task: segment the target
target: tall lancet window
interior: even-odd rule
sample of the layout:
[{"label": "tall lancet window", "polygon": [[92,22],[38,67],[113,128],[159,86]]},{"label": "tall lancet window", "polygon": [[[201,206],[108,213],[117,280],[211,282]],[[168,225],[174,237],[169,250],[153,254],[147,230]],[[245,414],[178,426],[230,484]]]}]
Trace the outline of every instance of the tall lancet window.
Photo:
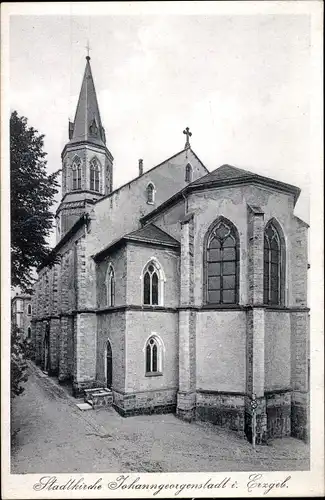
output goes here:
[{"label": "tall lancet window", "polygon": [[154,185],[150,182],[147,187],[147,203],[150,204],[154,204],[155,200],[155,189]]},{"label": "tall lancet window", "polygon": [[192,182],[192,167],[189,163],[186,165],[185,176],[185,181],[188,182]]},{"label": "tall lancet window", "polygon": [[145,356],[146,374],[147,376],[161,374],[162,372],[162,366],[163,348],[162,343],[157,336],[153,335],[147,340],[145,348]]},{"label": "tall lancet window", "polygon": [[142,281],[143,305],[158,305],[162,306],[164,301],[164,289],[165,275],[163,270],[161,266],[157,260],[153,258],[153,259],[149,261],[143,270],[142,277]]},{"label": "tall lancet window", "polygon": [[109,265],[107,273],[106,281],[107,299],[107,305],[110,306],[114,306],[115,304],[115,279],[114,270],[112,266],[113,265]]},{"label": "tall lancet window", "polygon": [[205,240],[204,261],[205,283],[206,304],[237,304],[239,299],[239,239],[237,230],[231,222],[221,217],[212,225],[207,234]]},{"label": "tall lancet window", "polygon": [[90,166],[90,190],[99,192],[100,190],[100,166],[99,162],[97,158],[93,158],[91,161]]},{"label": "tall lancet window", "polygon": [[72,168],[72,190],[80,190],[81,188],[81,181],[82,177],[81,168],[81,159],[77,156],[76,156],[73,161]]},{"label": "tall lancet window", "polygon": [[267,225],[264,232],[264,303],[272,305],[280,305],[284,303],[285,269],[285,246],[284,239],[274,221],[270,221]]}]

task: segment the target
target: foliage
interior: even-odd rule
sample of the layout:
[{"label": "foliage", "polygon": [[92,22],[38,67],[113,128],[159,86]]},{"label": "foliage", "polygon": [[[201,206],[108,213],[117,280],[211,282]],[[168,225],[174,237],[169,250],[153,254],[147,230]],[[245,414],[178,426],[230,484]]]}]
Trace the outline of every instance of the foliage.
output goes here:
[{"label": "foliage", "polygon": [[10,116],[10,156],[11,190],[11,283],[13,287],[19,286],[22,292],[29,292],[33,283],[33,270],[44,262],[50,252],[47,239],[51,232],[54,215],[50,210],[54,203],[58,185],[57,178],[60,170],[48,175],[46,169],[46,154],[43,150],[44,142],[44,135],[40,135],[37,130],[27,125],[27,118],[18,116],[15,110]]},{"label": "foliage", "polygon": [[14,325],[11,332],[11,398],[12,398],[23,393],[24,389],[23,385],[27,380],[26,344],[26,342],[23,338],[21,331]]}]

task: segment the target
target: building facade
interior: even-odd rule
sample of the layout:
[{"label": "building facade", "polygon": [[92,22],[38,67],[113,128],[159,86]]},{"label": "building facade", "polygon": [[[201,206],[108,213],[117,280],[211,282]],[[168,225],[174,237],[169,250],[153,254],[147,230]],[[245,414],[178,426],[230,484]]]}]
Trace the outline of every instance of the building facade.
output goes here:
[{"label": "building facade", "polygon": [[269,438],[290,435],[305,439],[308,431],[309,311],[307,304],[307,241],[308,225],[295,216],[294,209],[300,190],[296,187],[225,164],[210,173],[191,148],[189,130],[185,128],[186,141],[184,149],[146,172],[140,159],[138,177],[113,191],[113,157],[107,146],[88,56],[74,122],[69,124],[69,140],[62,153],[62,200],[56,215],[57,243],[47,263],[40,269],[33,296],[33,320],[32,335],[35,348],[35,362],[63,383],[71,383],[76,396],[88,388],[105,387],[111,388],[115,409],[124,416],[156,412],[176,412],[179,417],[187,420],[200,419],[233,429],[251,438],[252,426],[252,398],[256,400],[257,443]]},{"label": "building facade", "polygon": [[18,328],[23,334],[24,338],[31,338],[31,329],[32,307],[31,302],[32,298],[30,295],[24,294],[16,294],[11,301],[11,322],[13,326]]}]

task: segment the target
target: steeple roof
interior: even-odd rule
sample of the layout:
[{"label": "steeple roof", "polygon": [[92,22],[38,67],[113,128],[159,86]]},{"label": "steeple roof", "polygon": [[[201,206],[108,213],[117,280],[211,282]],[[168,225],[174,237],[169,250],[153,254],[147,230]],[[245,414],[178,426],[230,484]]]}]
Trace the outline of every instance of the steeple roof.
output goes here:
[{"label": "steeple roof", "polygon": [[90,63],[90,57],[86,56],[86,65],[81,88],[74,121],[73,123],[69,123],[69,144],[80,142],[89,142],[97,145],[104,146],[106,143],[105,132],[101,122],[100,114],[98,104]]}]

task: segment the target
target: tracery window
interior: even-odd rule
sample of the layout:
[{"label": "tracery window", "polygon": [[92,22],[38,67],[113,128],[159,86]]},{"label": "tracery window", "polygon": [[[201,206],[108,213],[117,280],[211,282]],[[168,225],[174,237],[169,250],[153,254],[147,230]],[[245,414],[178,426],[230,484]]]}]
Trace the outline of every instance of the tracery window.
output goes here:
[{"label": "tracery window", "polygon": [[285,249],[284,240],[281,236],[279,231],[273,221],[270,221],[265,228],[264,235],[264,304],[277,305],[283,304],[284,300],[284,277]]},{"label": "tracery window", "polygon": [[81,189],[81,160],[77,155],[74,159],[72,166],[72,190],[77,190]]},{"label": "tracery window", "polygon": [[153,263],[150,263],[147,268],[144,274],[143,283],[143,303],[146,305],[158,305],[159,301],[159,278],[158,271]]},{"label": "tracery window", "polygon": [[205,300],[207,304],[237,304],[239,295],[239,239],[237,230],[233,224],[226,219],[220,217],[215,224],[211,227],[206,236],[204,255],[205,287]]},{"label": "tracery window", "polygon": [[99,192],[100,190],[100,167],[99,162],[97,158],[93,158],[90,163],[90,190]]},{"label": "tracery window", "polygon": [[155,336],[151,336],[146,343],[145,354],[146,374],[156,374],[162,372],[162,346],[160,340]]},{"label": "tracery window", "polygon": [[109,306],[114,306],[115,304],[115,276],[113,268],[111,264],[108,268],[106,282],[107,302],[108,307]]},{"label": "tracery window", "polygon": [[189,164],[186,165],[185,174],[185,181],[188,182],[192,182],[192,175],[193,173],[192,166]]},{"label": "tracery window", "polygon": [[147,187],[147,203],[152,204],[154,203],[155,199],[155,189],[153,184],[151,183],[149,183]]}]

